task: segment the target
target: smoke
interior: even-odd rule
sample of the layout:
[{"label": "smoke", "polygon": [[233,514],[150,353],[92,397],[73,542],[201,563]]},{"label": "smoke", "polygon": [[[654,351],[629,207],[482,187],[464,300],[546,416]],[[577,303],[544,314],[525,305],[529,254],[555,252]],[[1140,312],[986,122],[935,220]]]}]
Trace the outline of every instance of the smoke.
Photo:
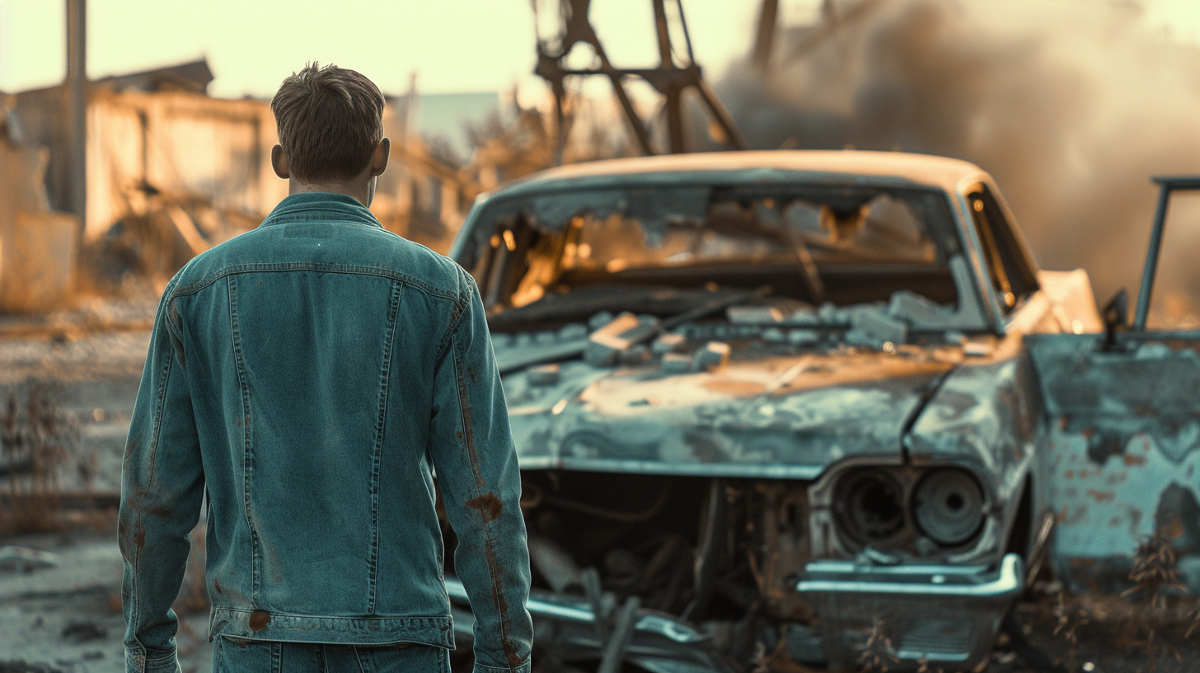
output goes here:
[{"label": "smoke", "polygon": [[[1087,268],[1100,301],[1122,286],[1136,294],[1157,193],[1149,176],[1200,172],[1200,50],[1174,43],[1144,26],[1141,8],[1133,3],[1014,1],[1000,3],[945,0],[843,0],[815,26],[780,30],[775,41],[773,65],[766,76],[749,64],[735,64],[716,87],[752,147],[895,149],[958,157],[977,164],[995,176],[1043,269]],[[1200,297],[1200,266],[1190,262],[1200,238],[1200,209],[1183,202],[1171,214],[1154,298],[1161,317]]]}]

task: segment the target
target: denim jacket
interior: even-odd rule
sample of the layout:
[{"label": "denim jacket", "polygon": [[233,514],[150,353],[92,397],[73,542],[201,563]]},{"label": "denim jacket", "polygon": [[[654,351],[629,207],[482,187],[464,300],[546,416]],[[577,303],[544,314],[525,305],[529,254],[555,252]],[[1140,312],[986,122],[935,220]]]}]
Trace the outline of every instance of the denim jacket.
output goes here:
[{"label": "denim jacket", "polygon": [[533,629],[526,607],[530,576],[516,455],[482,305],[473,279],[452,261],[384,230],[368,210],[350,197],[324,193],[289,195],[259,227],[194,258],[168,283],[158,310],[125,451],[118,536],[125,563],[123,594],[127,671],[176,671],[176,616],[170,607],[181,587],[191,531],[207,498],[206,581],[211,604],[210,635],[276,641],[363,644],[414,642],[453,648],[451,613],[443,577],[443,548],[435,497],[435,471],[446,515],[459,540],[453,561],[475,613],[475,672],[528,671]]}]

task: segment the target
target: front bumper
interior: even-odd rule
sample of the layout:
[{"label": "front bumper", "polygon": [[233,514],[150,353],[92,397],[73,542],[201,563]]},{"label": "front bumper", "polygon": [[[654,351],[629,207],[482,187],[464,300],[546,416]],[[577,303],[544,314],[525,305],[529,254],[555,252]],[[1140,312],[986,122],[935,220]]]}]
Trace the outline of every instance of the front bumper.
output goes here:
[{"label": "front bumper", "polygon": [[970,670],[989,657],[1001,619],[1023,588],[1023,562],[1017,554],[1007,554],[996,569],[980,566],[922,565],[866,566],[844,561],[819,561],[808,564],[796,587],[818,612],[825,653],[831,668],[850,667],[875,659],[885,661],[890,671],[916,668],[922,660],[945,670]]}]

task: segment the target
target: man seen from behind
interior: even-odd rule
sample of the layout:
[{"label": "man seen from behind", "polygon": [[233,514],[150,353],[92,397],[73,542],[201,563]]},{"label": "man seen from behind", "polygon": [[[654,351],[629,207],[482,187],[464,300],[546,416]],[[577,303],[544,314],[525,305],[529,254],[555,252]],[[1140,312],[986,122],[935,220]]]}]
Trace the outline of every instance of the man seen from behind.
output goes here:
[{"label": "man seen from behind", "polygon": [[520,478],[504,400],[481,302],[473,279],[452,261],[384,230],[368,209],[391,147],[382,129],[384,98],[374,83],[353,70],[313,64],[285,79],[271,103],[280,137],[270,156],[275,173],[289,182],[289,194],[257,228],[195,257],[168,283],[159,306],[125,451],[119,530],[123,558],[126,667],[130,673],[176,672],[176,616],[170,607],[180,589],[190,545],[188,535],[207,501],[206,573],[215,671],[448,671],[454,633],[443,575],[443,546],[435,500],[434,471],[458,544],[453,561],[474,611],[475,672],[528,672],[533,631],[526,607],[530,580],[526,535],[519,504]]}]

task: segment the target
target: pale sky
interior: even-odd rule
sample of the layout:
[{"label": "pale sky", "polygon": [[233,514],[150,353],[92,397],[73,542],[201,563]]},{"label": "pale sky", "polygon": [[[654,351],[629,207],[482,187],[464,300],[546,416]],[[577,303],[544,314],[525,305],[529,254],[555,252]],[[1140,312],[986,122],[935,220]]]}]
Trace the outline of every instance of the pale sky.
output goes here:
[{"label": "pale sky", "polygon": [[[223,0],[88,0],[88,70],[91,77],[123,73],[207,57],[216,77],[209,92],[221,97],[271,96],[281,79],[310,60],[335,63],[367,73],[387,94],[406,92],[411,73],[418,73],[418,88],[425,93],[508,90],[515,85],[536,91],[542,84],[531,72],[535,63],[533,12],[529,0]],[[65,0],[0,0],[0,90],[15,91],[55,84],[65,73]],[[747,52],[760,0],[684,0],[685,11],[698,60],[716,80],[731,60]],[[626,66],[653,65],[656,56],[650,0],[593,0],[592,19],[614,63]],[[1146,23],[1182,41],[1196,43],[1200,37],[1200,0],[1144,0]],[[788,24],[811,19],[821,0],[782,0],[781,19]],[[1093,0],[1100,4],[1130,0]]]},{"label": "pale sky", "polygon": [[[326,0],[88,0],[88,71],[93,78],[207,57],[216,77],[209,92],[220,97],[271,96],[282,78],[312,59],[361,70],[390,94],[404,93],[414,71],[422,92],[492,91],[539,86],[531,72],[534,65],[534,18],[529,0],[360,0],[337,2]],[[0,90],[15,91],[55,84],[65,73],[65,0],[0,0]],[[760,0],[685,0],[685,11],[698,60],[715,79],[732,59],[748,50]],[[614,63],[627,66],[652,65],[656,57],[650,0],[593,0],[592,19]],[[1200,3],[1196,0],[1145,0],[1147,23],[1168,30],[1175,39],[1195,43],[1200,35]],[[783,0],[782,20],[791,23],[811,19],[820,0]]]},{"label": "pale sky", "polygon": [[[207,57],[216,77],[209,91],[216,96],[239,97],[245,94],[270,97],[284,77],[310,60],[335,63],[367,73],[387,94],[407,91],[411,72],[417,72],[419,89],[424,92],[497,91],[535,78],[534,19],[529,0],[391,0],[331,2],[327,0],[207,0],[203,2],[172,0],[88,0],[88,72],[92,78]],[[15,91],[61,82],[65,71],[65,0],[0,0],[0,90]],[[758,8],[758,0],[685,0],[685,12],[698,60],[719,72],[721,66],[747,49]],[[652,65],[657,58],[651,6],[648,0],[594,0],[592,18],[614,62],[631,66]],[[784,14],[810,16],[816,0],[784,1]]]}]

